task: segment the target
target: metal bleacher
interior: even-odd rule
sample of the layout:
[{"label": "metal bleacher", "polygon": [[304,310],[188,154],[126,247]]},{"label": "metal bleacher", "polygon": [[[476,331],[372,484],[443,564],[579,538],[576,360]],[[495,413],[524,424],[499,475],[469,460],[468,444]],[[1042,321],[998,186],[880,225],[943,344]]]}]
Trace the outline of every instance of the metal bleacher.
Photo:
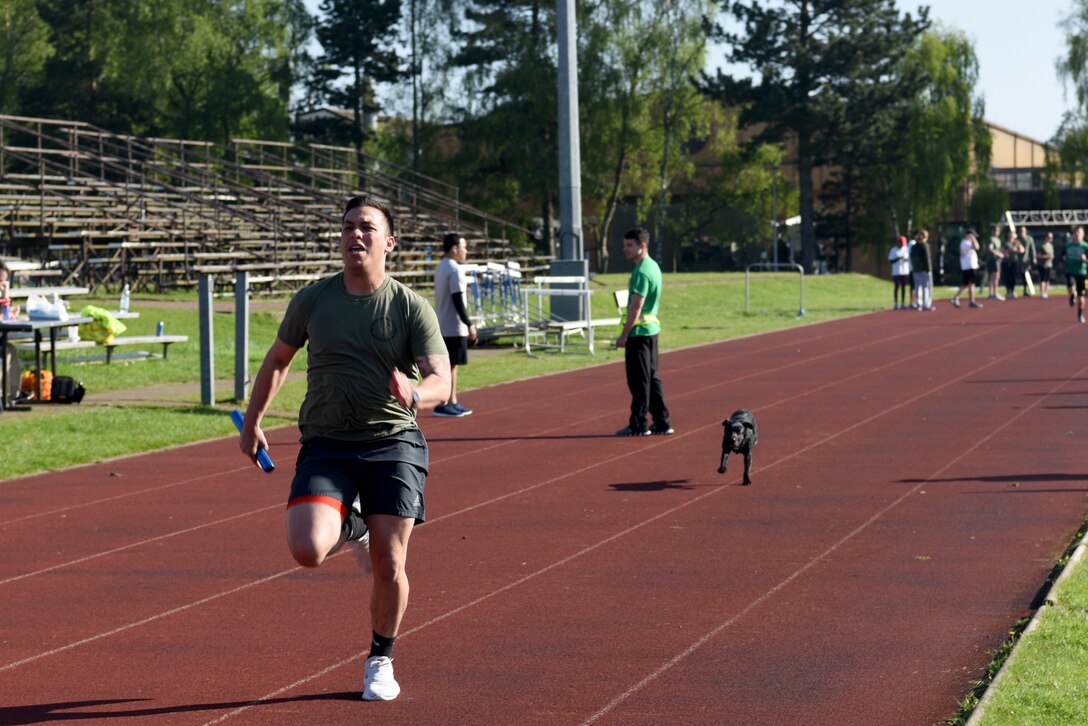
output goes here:
[{"label": "metal bleacher", "polygon": [[51,283],[117,290],[126,283],[134,290],[162,291],[195,285],[202,274],[211,274],[228,286],[235,271],[246,270],[256,290],[294,289],[340,269],[338,245],[340,216],[344,199],[365,192],[392,204],[396,215],[398,246],[389,257],[389,273],[416,288],[430,288],[443,234],[456,230],[469,240],[473,259],[517,263],[524,270],[544,270],[548,260],[533,253],[531,231],[460,202],[456,187],[345,147],[238,139],[226,146],[202,141],[134,137],[113,133],[82,122],[0,115],[0,253],[32,261],[53,276]]}]

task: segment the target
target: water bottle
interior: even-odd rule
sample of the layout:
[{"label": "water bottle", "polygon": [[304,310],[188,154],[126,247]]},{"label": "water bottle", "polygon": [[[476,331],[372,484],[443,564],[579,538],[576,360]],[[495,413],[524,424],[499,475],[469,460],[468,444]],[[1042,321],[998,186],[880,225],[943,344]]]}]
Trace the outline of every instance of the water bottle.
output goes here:
[{"label": "water bottle", "polygon": [[6,321],[10,320],[11,316],[10,298],[4,298],[0,300],[0,313],[2,313],[2,319]]},{"label": "water bottle", "polygon": [[120,312],[128,312],[130,304],[130,288],[128,284],[125,284],[121,293],[120,306]]},{"label": "water bottle", "polygon": [[156,335],[160,337],[164,335],[164,321],[159,321],[157,325]]}]

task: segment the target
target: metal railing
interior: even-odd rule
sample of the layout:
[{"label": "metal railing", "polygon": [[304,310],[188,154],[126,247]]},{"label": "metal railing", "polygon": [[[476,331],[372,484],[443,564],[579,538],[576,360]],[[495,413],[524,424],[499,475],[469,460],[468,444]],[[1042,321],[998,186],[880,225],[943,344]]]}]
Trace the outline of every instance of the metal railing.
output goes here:
[{"label": "metal railing", "polygon": [[805,276],[804,269],[800,264],[794,263],[761,263],[751,263],[746,267],[745,284],[745,313],[748,314],[750,310],[750,293],[751,271],[754,269],[775,270],[782,269],[794,269],[799,273],[800,285],[800,296],[799,311],[797,317],[799,318],[805,316],[804,295],[804,280]]}]

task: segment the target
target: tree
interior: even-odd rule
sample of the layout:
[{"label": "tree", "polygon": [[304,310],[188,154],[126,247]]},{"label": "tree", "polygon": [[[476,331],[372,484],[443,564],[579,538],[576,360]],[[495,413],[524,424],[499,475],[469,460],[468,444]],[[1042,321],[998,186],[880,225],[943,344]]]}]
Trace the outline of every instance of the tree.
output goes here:
[{"label": "tree", "polygon": [[1079,186],[1083,181],[1088,161],[1088,115],[1084,110],[1088,105],[1088,0],[1073,0],[1072,8],[1060,25],[1066,29],[1066,52],[1056,61],[1056,69],[1066,91],[1071,89],[1076,101],[1075,110],[1064,114],[1063,122],[1054,140],[1058,148],[1061,172],[1068,177],[1071,184]]},{"label": "tree", "polygon": [[862,75],[872,78],[889,77],[898,59],[928,24],[927,9],[921,9],[917,19],[908,14],[901,16],[893,0],[784,0],[772,6],[753,0],[746,2],[721,0],[721,6],[743,26],[743,33],[726,31],[719,23],[710,27],[711,37],[728,43],[730,61],[748,66],[757,78],[736,79],[719,72],[703,82],[707,93],[724,103],[743,106],[742,125],[762,125],[759,141],[791,140],[796,150],[796,164],[799,182],[803,266],[811,271],[815,257],[815,217],[812,170],[832,157],[829,141],[838,121],[843,118],[843,100],[834,87],[845,79]]},{"label": "tree", "polygon": [[366,134],[363,117],[380,109],[375,97],[375,84],[395,80],[400,74],[398,53],[394,50],[395,28],[400,19],[401,0],[322,0],[319,7],[321,15],[316,26],[316,36],[323,49],[309,80],[314,97],[322,99],[334,106],[351,109],[354,117],[350,135],[360,159]]},{"label": "tree", "polygon": [[922,82],[910,105],[907,141],[907,162],[903,167],[905,196],[899,203],[907,218],[935,223],[951,211],[958,192],[971,175],[973,168],[980,177],[988,177],[990,169],[990,132],[981,122],[984,105],[976,91],[980,69],[972,44],[962,32],[937,29],[921,35],[906,57],[904,74],[922,78]]},{"label": "tree", "polygon": [[412,84],[411,103],[411,168],[419,173],[424,150],[431,138],[432,121],[438,105],[442,102],[449,78],[450,34],[449,23],[441,21],[452,17],[454,0],[408,0],[408,12],[406,16],[410,64],[408,72]]},{"label": "tree", "polygon": [[1058,167],[1056,173],[1066,178],[1067,183],[1071,186],[1081,186],[1085,177],[1085,169],[1088,162],[1088,119],[1082,111],[1065,113],[1062,124],[1055,135],[1054,140],[1058,153]]},{"label": "tree", "polygon": [[712,11],[712,4],[698,0],[667,3],[608,1],[590,7],[580,19],[579,76],[583,146],[583,191],[596,244],[600,269],[606,269],[608,250],[607,240],[616,209],[626,195],[639,198],[639,218],[654,219],[655,254],[660,258],[665,236],[667,208],[673,183],[693,171],[687,145],[695,138],[705,141],[723,127],[710,124],[712,115],[691,80],[705,64],[705,36],[700,25],[703,15]]},{"label": "tree", "polygon": [[1088,0],[1072,0],[1073,7],[1067,16],[1062,20],[1061,25],[1066,31],[1066,41],[1067,45],[1065,54],[1056,61],[1056,68],[1059,75],[1067,85],[1072,87],[1078,108],[1082,109],[1088,106]]},{"label": "tree", "polygon": [[1007,190],[998,185],[988,176],[982,179],[971,198],[970,211],[971,219],[982,224],[992,224],[1002,219],[1005,212],[1009,209],[1010,197]]},{"label": "tree", "polygon": [[40,84],[27,97],[26,109],[31,113],[96,122],[101,122],[97,110],[100,67],[102,27],[106,10],[92,0],[40,0],[36,4],[38,14],[49,27],[49,40],[55,51],[45,64],[45,75],[49,80]]},{"label": "tree", "polygon": [[27,94],[29,108],[39,115],[84,120],[121,132],[226,141],[239,134],[281,138],[285,137],[287,106],[294,77],[292,58],[307,16],[300,0],[248,0],[244,3],[229,3],[212,0],[159,0],[147,3],[94,0],[39,0],[37,4],[57,51],[45,66],[48,78]]},{"label": "tree", "polygon": [[46,62],[55,53],[48,36],[48,27],[37,12],[34,0],[0,0],[0,113],[17,114],[21,107],[21,96],[25,91],[41,82]]},{"label": "tree", "polygon": [[474,180],[470,191],[480,205],[513,216],[525,213],[519,209],[523,202],[540,209],[542,236],[550,253],[556,252],[552,226],[558,191],[557,91],[555,51],[555,3],[542,0],[465,0],[464,22],[455,35],[460,45],[451,62],[463,70],[462,89],[452,111],[461,117],[459,147],[452,161],[460,177]]},{"label": "tree", "polygon": [[832,144],[837,167],[832,180],[823,190],[823,198],[833,213],[824,217],[839,239],[845,240],[848,270],[855,237],[882,245],[893,237],[910,234],[917,226],[932,225],[947,218],[970,176],[985,180],[989,173],[989,131],[981,122],[983,100],[975,95],[979,67],[971,44],[962,33],[938,28],[919,35],[888,79],[863,76],[845,83],[843,96],[846,113]]},{"label": "tree", "polygon": [[647,49],[661,47],[668,49],[660,61],[655,84],[658,96],[655,106],[660,112],[661,152],[658,168],[657,212],[655,216],[654,233],[657,261],[663,262],[664,239],[663,235],[672,169],[669,157],[690,168],[688,157],[683,148],[675,148],[677,144],[685,144],[693,137],[706,135],[709,130],[700,95],[693,81],[694,77],[706,66],[706,37],[701,31],[701,20],[712,11],[712,4],[695,2],[686,3],[666,2],[657,6],[661,9],[660,22],[654,26],[665,31],[660,47],[652,37]]}]

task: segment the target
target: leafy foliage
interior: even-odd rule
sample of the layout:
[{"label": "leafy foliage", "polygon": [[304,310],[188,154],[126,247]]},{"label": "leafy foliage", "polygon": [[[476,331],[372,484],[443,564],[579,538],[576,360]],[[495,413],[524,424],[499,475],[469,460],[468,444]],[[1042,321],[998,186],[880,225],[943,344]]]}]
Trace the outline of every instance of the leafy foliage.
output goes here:
[{"label": "leafy foliage", "polygon": [[[979,185],[989,184],[990,132],[981,121],[982,101],[975,94],[979,67],[971,43],[960,33],[937,28],[921,34],[905,52],[890,83],[871,84],[848,96],[849,117],[837,142],[839,171],[824,191],[826,201],[842,205],[833,230],[850,245],[854,237],[884,245],[892,237],[910,234],[920,226],[932,227],[952,214],[962,188],[974,169]],[[987,189],[980,203],[996,199]]]},{"label": "leafy foliage", "polygon": [[286,137],[287,105],[292,82],[291,63],[296,44],[304,35],[306,14],[300,0],[248,0],[244,3],[228,3],[211,0],[162,0],[152,3],[104,3],[91,0],[42,0],[36,4],[54,51],[45,63],[46,79],[23,90],[24,111],[41,115],[84,120],[118,131],[152,135],[167,135],[223,141],[238,135],[258,135],[269,139]]},{"label": "leafy foliage", "polygon": [[[884,101],[882,90],[897,81],[899,61],[916,37],[928,26],[927,9],[923,8],[917,17],[901,15],[893,0],[791,0],[773,4],[721,0],[721,5],[743,29],[736,33],[716,24],[710,27],[712,38],[724,41],[730,49],[729,60],[748,66],[756,78],[735,78],[719,72],[705,83],[706,92],[724,104],[742,106],[741,124],[761,126],[760,141],[791,140],[796,151],[803,265],[811,270],[816,253],[816,240],[813,167],[835,160],[838,131],[845,122],[865,123],[871,119],[849,115],[851,103],[869,108]],[[876,147],[866,140],[858,149],[871,153]],[[883,128],[894,128],[896,123],[883,123]]]},{"label": "leafy foliage", "polygon": [[463,90],[452,108],[462,119],[452,164],[461,170],[464,178],[473,180],[468,193],[481,205],[523,219],[531,212],[521,202],[540,211],[544,236],[552,245],[550,223],[558,189],[557,164],[558,153],[556,61],[555,56],[555,3],[542,0],[465,0],[464,22],[454,35],[459,48],[450,61],[463,71]]},{"label": "leafy foliage", "polygon": [[0,114],[18,114],[22,106],[21,95],[29,89],[41,84],[44,79],[43,73],[46,63],[55,51],[49,39],[49,28],[38,14],[34,0],[0,0]]},{"label": "leafy foliage", "polygon": [[351,109],[354,122],[347,128],[353,145],[361,151],[366,134],[363,117],[379,110],[375,95],[375,84],[396,80],[400,74],[400,59],[392,43],[395,25],[400,21],[401,0],[322,0],[320,6],[321,16],[316,25],[315,33],[323,51],[311,71],[308,83],[311,101],[321,101],[338,108]]}]

